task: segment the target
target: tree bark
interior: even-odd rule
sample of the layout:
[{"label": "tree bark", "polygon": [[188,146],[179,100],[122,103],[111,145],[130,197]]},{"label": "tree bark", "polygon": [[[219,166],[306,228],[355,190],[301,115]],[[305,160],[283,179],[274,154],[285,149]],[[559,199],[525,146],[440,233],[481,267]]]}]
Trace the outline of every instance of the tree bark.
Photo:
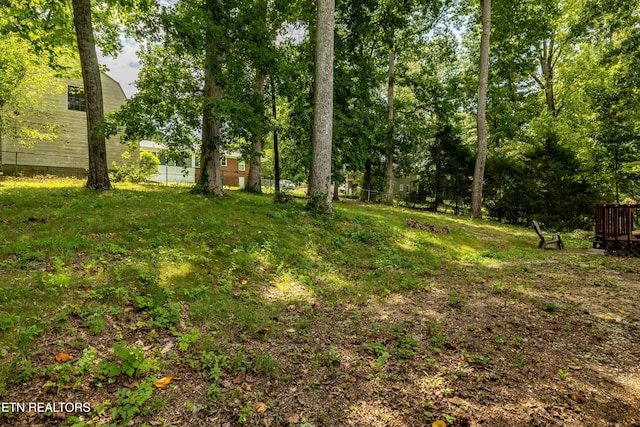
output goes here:
[{"label": "tree bark", "polygon": [[488,82],[489,56],[489,47],[491,23],[491,0],[480,0],[482,20],[482,30],[480,48],[480,64],[478,90],[477,115],[477,132],[478,144],[473,182],[471,204],[471,218],[480,220],[481,216],[483,184],[487,153],[487,136],[486,113]]},{"label": "tree bark", "polygon": [[395,78],[395,63],[396,53],[394,48],[390,48],[388,55],[388,78],[387,105],[388,111],[387,134],[386,170],[386,198],[387,202],[393,201],[394,195],[394,161],[394,152],[395,148],[394,141],[394,100]]},{"label": "tree bark", "polygon": [[552,113],[553,117],[556,117],[557,113],[557,109],[555,104],[554,85],[554,78],[555,56],[556,54],[553,39],[543,41],[543,49],[539,59],[540,61],[541,68],[544,81],[543,88],[545,92],[545,97],[548,110]]},{"label": "tree bark", "polygon": [[197,188],[204,192],[216,196],[223,196],[222,178],[220,166],[221,162],[221,148],[220,121],[213,113],[213,101],[222,99],[222,92],[220,87],[216,81],[214,70],[220,71],[221,67],[217,53],[217,47],[214,40],[210,40],[206,46],[205,58],[203,124],[201,154],[201,173]]},{"label": "tree bark", "polygon": [[314,117],[312,143],[313,149],[309,188],[310,199],[311,203],[322,201],[323,205],[320,210],[326,213],[332,213],[332,203],[330,191],[331,177],[332,132],[333,118],[333,71],[335,0],[317,0],[317,21],[316,44],[314,106]]},{"label": "tree bark", "polygon": [[91,17],[91,0],[72,0],[73,17],[82,72],[86,104],[86,113],[88,148],[88,178],[86,187],[95,190],[110,190],[112,187],[109,179],[106,149],[106,142],[103,129],[104,111],[100,71],[96,52]]},{"label": "tree bark", "polygon": [[[275,125],[273,132],[274,156],[274,169],[275,191],[278,192],[280,191],[280,172],[279,157],[278,134],[278,129]],[[271,96],[272,106],[272,114],[274,122],[277,122],[277,113],[276,90],[276,86],[273,77],[271,79],[271,84],[272,92]]]},{"label": "tree bark", "polygon": [[[250,157],[250,166],[246,190],[251,192],[260,193],[262,192],[261,185],[261,160],[263,148],[263,135],[258,132],[254,132],[252,136],[252,145]],[[260,103],[256,98],[256,105],[262,106],[262,99],[264,95],[265,83],[265,73],[263,69],[259,68],[256,69],[255,90],[256,97],[260,99]],[[256,114],[260,114],[263,115],[264,111],[256,111]]]}]

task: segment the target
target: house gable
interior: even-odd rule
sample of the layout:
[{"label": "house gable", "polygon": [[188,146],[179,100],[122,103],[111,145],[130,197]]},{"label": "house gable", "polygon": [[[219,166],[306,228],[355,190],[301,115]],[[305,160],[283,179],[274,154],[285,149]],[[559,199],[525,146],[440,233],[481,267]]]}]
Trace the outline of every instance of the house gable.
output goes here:
[{"label": "house gable", "polygon": [[[56,127],[58,136],[55,140],[38,142],[30,147],[24,147],[6,140],[2,145],[4,170],[7,174],[19,173],[32,174],[53,174],[85,176],[88,169],[88,156],[86,112],[82,111],[81,102],[83,83],[81,79],[67,79],[63,82],[67,87],[61,94],[47,96],[43,103],[48,108],[41,115],[29,119],[36,122],[40,121],[48,123]],[[120,85],[108,75],[101,74],[105,114],[118,110],[126,101],[126,97]],[[106,140],[107,164],[110,169],[113,161],[122,162],[121,157],[127,147],[120,143],[119,137],[113,137]]]}]

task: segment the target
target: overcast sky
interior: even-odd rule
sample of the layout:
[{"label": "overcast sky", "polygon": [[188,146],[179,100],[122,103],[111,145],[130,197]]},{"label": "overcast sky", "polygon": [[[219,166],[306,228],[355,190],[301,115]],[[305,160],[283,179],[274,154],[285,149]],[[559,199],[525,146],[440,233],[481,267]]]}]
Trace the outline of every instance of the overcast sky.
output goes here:
[{"label": "overcast sky", "polygon": [[138,71],[142,67],[136,55],[137,45],[133,40],[125,40],[123,43],[123,50],[118,54],[117,58],[99,56],[100,63],[107,66],[109,70],[107,74],[119,82],[127,97],[130,98],[137,90],[133,84],[137,77]]}]

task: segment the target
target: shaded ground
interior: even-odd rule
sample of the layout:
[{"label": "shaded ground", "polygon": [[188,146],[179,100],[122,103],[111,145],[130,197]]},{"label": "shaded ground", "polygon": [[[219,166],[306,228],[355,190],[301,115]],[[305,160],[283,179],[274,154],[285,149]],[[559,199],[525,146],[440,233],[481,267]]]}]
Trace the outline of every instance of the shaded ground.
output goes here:
[{"label": "shaded ground", "polygon": [[[583,248],[525,252],[519,257],[500,252],[501,235],[467,226],[477,240],[490,242],[493,249],[476,258],[462,257],[435,264],[438,269],[410,270],[411,283],[406,282],[402,264],[383,265],[381,292],[368,290],[374,268],[355,259],[343,275],[356,285],[341,298],[321,289],[329,274],[314,277],[315,265],[309,265],[309,274],[282,286],[286,274],[257,261],[253,266],[260,275],[280,278],[269,282],[252,279],[217,289],[237,301],[258,301],[266,314],[250,321],[238,318],[253,313],[223,310],[224,300],[212,300],[208,312],[201,304],[204,293],[184,296],[173,328],[160,328],[157,315],[134,302],[101,314],[102,327],[94,329],[85,312],[76,306],[36,339],[38,349],[28,356],[30,376],[14,366],[13,378],[23,372],[25,381],[10,380],[0,398],[5,402],[89,402],[91,414],[2,413],[0,424],[16,426],[82,425],[231,426],[243,424],[265,426],[422,426],[440,420],[454,426],[640,426],[640,279],[639,260],[588,255]],[[138,365],[134,375],[96,373],[103,354],[113,360],[113,342],[123,340],[141,352],[140,361],[152,361],[148,372]],[[174,379],[168,386],[156,388],[145,399],[141,385],[150,374],[156,379],[170,374]],[[63,363],[54,362],[59,352],[70,353],[74,359]],[[447,222],[453,236],[462,225],[453,218]],[[536,246],[534,235],[522,244]],[[328,257],[321,248],[314,256]],[[403,212],[398,224],[412,213]],[[132,416],[118,415],[129,408]],[[227,319],[215,320],[223,312]]]},{"label": "shaded ground", "polygon": [[[424,425],[431,412],[434,420],[444,413],[456,419],[452,425],[557,426],[630,426],[640,423],[640,334],[638,330],[638,261],[620,261],[627,271],[584,271],[580,266],[581,255],[557,252],[546,261],[520,262],[519,269],[531,271],[526,277],[511,278],[519,283],[514,288],[503,285],[510,275],[506,269],[496,268],[495,276],[478,283],[470,275],[442,273],[421,292],[394,293],[380,300],[328,307],[319,300],[312,306],[292,305],[274,320],[279,332],[244,336],[238,331],[230,347],[248,355],[257,352],[274,356],[280,366],[278,373],[250,372],[225,372],[219,380],[221,403],[207,402],[207,384],[199,371],[180,365],[173,388],[158,392],[165,407],[147,420],[152,425],[237,425],[239,408],[253,407],[251,419],[258,425],[342,425],[411,426]],[[110,397],[120,386],[72,390],[52,390],[39,381],[12,391],[10,401],[31,401],[90,402],[94,407]],[[176,341],[167,334],[149,341],[146,330],[124,336],[150,351]],[[52,419],[36,415],[5,420],[10,425],[51,425]],[[52,348],[68,348],[77,337],[64,332],[46,337]],[[109,319],[105,331],[126,330],[126,323],[135,323],[135,314],[121,320]],[[45,354],[33,359],[34,365],[50,363]],[[262,413],[255,407],[263,401],[269,407]],[[93,345],[100,347],[100,337],[93,337]],[[194,403],[189,412],[186,402]]]}]

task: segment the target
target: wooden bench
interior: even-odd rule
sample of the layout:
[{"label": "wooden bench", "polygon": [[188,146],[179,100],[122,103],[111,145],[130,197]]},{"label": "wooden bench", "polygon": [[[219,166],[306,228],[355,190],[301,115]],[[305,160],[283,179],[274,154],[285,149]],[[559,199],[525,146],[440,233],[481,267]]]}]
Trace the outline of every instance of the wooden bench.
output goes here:
[{"label": "wooden bench", "polygon": [[533,221],[532,224],[535,231],[540,239],[539,243],[538,248],[545,248],[550,245],[555,245],[559,249],[564,249],[564,245],[561,238],[560,234],[555,233],[553,234],[543,234],[538,223],[535,221]]}]

